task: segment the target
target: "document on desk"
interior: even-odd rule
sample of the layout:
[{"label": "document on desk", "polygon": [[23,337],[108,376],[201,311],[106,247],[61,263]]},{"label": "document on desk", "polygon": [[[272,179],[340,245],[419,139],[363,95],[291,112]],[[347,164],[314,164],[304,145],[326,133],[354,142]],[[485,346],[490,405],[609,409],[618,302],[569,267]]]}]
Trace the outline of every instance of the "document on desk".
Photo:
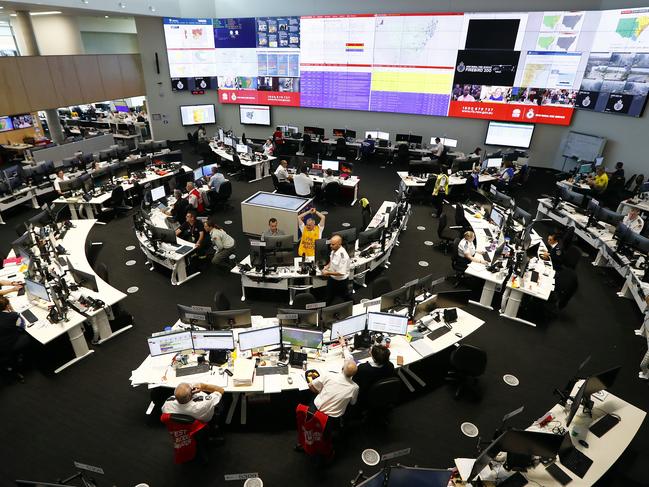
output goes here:
[{"label": "document on desk", "polygon": [[454,461],[459,474],[462,480],[468,480],[472,470],[475,463],[475,459],[461,458],[455,458]]},{"label": "document on desk", "polygon": [[264,393],[268,394],[271,393],[277,393],[282,391],[283,376],[279,374],[274,374],[270,375],[264,375]]},{"label": "document on desk", "polygon": [[409,342],[411,346],[420,356],[425,357],[435,353],[436,349],[434,345],[434,342],[430,340],[425,337],[418,340]]},{"label": "document on desk", "polygon": [[300,374],[291,374],[291,378],[292,376],[294,381],[297,381],[296,384],[298,386],[298,390],[302,391],[308,389],[308,383],[303,373],[298,373]]}]

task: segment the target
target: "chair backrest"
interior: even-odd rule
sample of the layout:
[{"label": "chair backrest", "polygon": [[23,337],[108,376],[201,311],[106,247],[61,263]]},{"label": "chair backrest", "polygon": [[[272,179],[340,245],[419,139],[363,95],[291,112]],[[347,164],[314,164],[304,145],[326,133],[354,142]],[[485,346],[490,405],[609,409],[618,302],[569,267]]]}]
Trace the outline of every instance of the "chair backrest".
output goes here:
[{"label": "chair backrest", "polygon": [[107,283],[109,283],[109,273],[107,265],[101,262],[96,264],[95,268],[95,272],[101,279]]},{"label": "chair backrest", "polygon": [[566,266],[572,269],[576,269],[577,266],[581,257],[581,253],[579,249],[574,245],[572,245],[562,251],[561,260],[562,265]]},{"label": "chair backrest", "polygon": [[471,345],[462,344],[451,353],[450,360],[451,365],[461,373],[472,377],[476,377],[482,375],[486,369],[487,359],[487,353],[481,349]]},{"label": "chair backrest", "polygon": [[374,280],[372,284],[372,299],[375,299],[393,290],[390,280],[386,277],[382,276]]},{"label": "chair backrest", "polygon": [[447,226],[447,216],[443,211],[438,220],[437,235],[441,238],[444,230]]},{"label": "chair backrest", "polygon": [[378,381],[370,387],[367,393],[367,399],[366,404],[372,409],[382,408],[394,406],[398,400],[400,389],[401,391],[401,380],[396,377],[389,377]]},{"label": "chair backrest", "polygon": [[468,226],[468,222],[464,214],[464,209],[461,203],[457,202],[455,208],[455,223],[457,226],[461,226],[463,227]]},{"label": "chair backrest", "polygon": [[363,208],[361,212],[362,220],[361,229],[366,229],[369,224],[372,218],[370,209],[368,208]]},{"label": "chair backrest", "polygon": [[555,292],[557,296],[557,304],[560,309],[564,308],[578,289],[578,280],[576,271],[567,267],[563,267],[560,271],[556,273],[555,280]]},{"label": "chair backrest", "polygon": [[279,181],[277,177],[274,173],[271,172],[271,176],[273,185],[276,190],[279,189]]},{"label": "chair backrest", "polygon": [[207,423],[197,420],[190,416],[181,414],[175,414],[163,413],[160,419],[166,426],[173,442],[174,446],[174,462],[177,464],[185,463],[194,459],[196,453],[197,445],[195,435],[208,424]]},{"label": "chair backrest", "polygon": [[118,184],[113,190],[111,194],[110,201],[113,204],[119,204],[123,202],[124,198],[124,189],[122,185]]},{"label": "chair backrest", "polygon": [[219,186],[219,190],[217,194],[220,201],[224,201],[228,199],[229,199],[232,194],[232,185],[230,181],[225,181]]},{"label": "chair backrest", "polygon": [[294,299],[293,304],[293,309],[306,309],[306,305],[311,304],[316,302],[316,298],[313,294],[306,292],[302,292],[304,293],[297,294]]},{"label": "chair backrest", "polygon": [[334,181],[327,184],[324,189],[325,196],[329,199],[335,197],[339,194],[340,190],[340,184]]},{"label": "chair backrest", "polygon": [[217,311],[226,311],[231,309],[230,303],[228,299],[222,291],[216,291],[213,298],[214,309]]},{"label": "chair backrest", "polygon": [[575,228],[571,226],[568,226],[565,231],[561,237],[561,246],[564,250],[572,246],[574,239]]}]

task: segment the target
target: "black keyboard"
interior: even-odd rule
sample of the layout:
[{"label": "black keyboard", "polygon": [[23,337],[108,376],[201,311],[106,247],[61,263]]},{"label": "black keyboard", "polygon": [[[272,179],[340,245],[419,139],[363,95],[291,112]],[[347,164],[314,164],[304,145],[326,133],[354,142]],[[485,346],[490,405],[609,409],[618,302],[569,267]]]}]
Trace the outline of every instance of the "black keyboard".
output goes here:
[{"label": "black keyboard", "polygon": [[197,374],[205,373],[210,371],[210,365],[207,363],[203,363],[195,366],[188,366],[176,369],[176,377],[180,377]]},{"label": "black keyboard", "polygon": [[182,246],[175,249],[175,252],[179,254],[183,254],[187,253],[192,250],[193,250],[193,247],[187,246]]},{"label": "black keyboard", "polygon": [[500,487],[522,487],[529,484],[527,480],[521,473],[518,472],[513,475],[509,477],[496,485]]},{"label": "black keyboard", "polygon": [[492,238],[492,234],[490,230],[488,229],[484,229],[484,233],[490,238]]},{"label": "black keyboard", "polygon": [[451,331],[448,327],[444,326],[434,330],[425,336],[430,340],[434,340],[442,336]]},{"label": "black keyboard", "polygon": [[576,475],[581,478],[586,474],[593,462],[593,461],[577,449],[573,447],[560,454],[561,464]]},{"label": "black keyboard", "polygon": [[256,375],[258,376],[273,375],[277,374],[286,375],[289,373],[289,366],[263,366],[256,368]]},{"label": "black keyboard", "polygon": [[361,349],[363,350],[358,350],[350,353],[355,361],[359,361],[369,357],[370,353],[369,349]]},{"label": "black keyboard", "polygon": [[24,319],[25,319],[30,323],[34,323],[38,321],[38,319],[30,310],[26,310],[21,313]]},{"label": "black keyboard", "polygon": [[606,434],[606,433],[620,422],[620,420],[618,417],[607,414],[592,425],[589,429],[593,434],[600,438]]},{"label": "black keyboard", "polygon": [[561,469],[557,464],[553,463],[546,467],[546,471],[558,482],[562,485],[566,485],[572,481],[572,478],[562,469]]}]

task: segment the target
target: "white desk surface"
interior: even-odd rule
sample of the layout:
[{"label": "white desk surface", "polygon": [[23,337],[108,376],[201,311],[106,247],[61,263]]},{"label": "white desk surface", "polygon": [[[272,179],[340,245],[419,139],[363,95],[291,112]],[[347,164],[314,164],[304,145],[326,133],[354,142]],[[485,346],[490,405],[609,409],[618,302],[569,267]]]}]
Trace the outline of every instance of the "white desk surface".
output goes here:
[{"label": "white desk surface", "polygon": [[[148,239],[146,236],[137,231],[136,232],[136,237],[141,245],[145,245],[149,251],[157,255],[173,261],[178,261],[183,259],[187,256],[192,254],[193,251],[183,254],[175,252],[176,247],[166,243],[158,243],[159,251],[155,252]],[[154,226],[162,228],[168,228],[166,221],[167,216],[159,208],[153,208],[149,215],[150,219]],[[178,246],[188,246],[193,249],[195,244],[192,242],[177,237],[177,242]]]},{"label": "white desk surface", "polygon": [[643,199],[637,198],[639,197],[635,197],[622,201],[618,207],[617,211],[620,213],[627,213],[626,207],[632,207],[644,212],[649,212],[649,200]]},{"label": "white desk surface", "polygon": [[[258,160],[251,160],[244,156],[240,156],[241,165],[250,167],[268,162],[272,162],[278,158],[274,156],[267,156],[267,159]],[[211,150],[216,154],[221,157],[230,161],[233,161],[233,155],[224,150],[219,148],[212,144],[210,144]]]},{"label": "white desk surface", "polygon": [[[485,322],[458,308],[458,321],[452,325],[454,329],[433,341],[423,337],[432,344],[427,354],[421,355],[410,344],[406,337],[400,336],[392,336],[390,345],[391,360],[398,369],[396,362],[399,355],[403,358],[403,365],[409,365],[447,348],[458,342],[478,329]],[[172,354],[155,357],[148,356],[137,369],[133,370],[130,378],[132,386],[149,383],[149,387],[174,387],[181,382],[203,382],[223,385],[224,378],[218,372],[199,374],[177,378],[171,364]],[[309,358],[307,362],[307,369],[317,369],[321,374],[329,372],[339,372],[344,362],[341,350],[339,346],[331,347],[328,353],[319,358]],[[282,390],[307,389],[303,370],[290,367],[288,375],[282,375]],[[234,386],[230,379],[225,387],[226,392],[264,392],[264,377],[255,375],[252,385],[246,386]],[[277,319],[253,316],[253,327],[261,327],[277,325]],[[356,304],[354,308],[353,314],[361,314],[365,312],[365,307],[361,304]],[[249,360],[244,357],[245,353],[237,352],[237,360]],[[290,375],[294,384],[289,384],[287,380]],[[369,306],[368,311],[379,311]],[[234,329],[235,339],[239,332]],[[463,335],[458,338],[457,333]],[[369,358],[360,361],[366,362]],[[414,327],[409,327],[410,332]],[[277,347],[268,347],[272,349]]]},{"label": "white desk surface", "polygon": [[[407,171],[397,171],[397,175],[401,178],[406,187],[424,187],[427,180],[428,179],[409,175]],[[460,185],[465,184],[466,180],[466,177],[460,177],[452,174],[449,179],[449,186]],[[497,179],[497,176],[486,174],[480,174],[479,179],[479,183],[485,183],[493,181]]]}]

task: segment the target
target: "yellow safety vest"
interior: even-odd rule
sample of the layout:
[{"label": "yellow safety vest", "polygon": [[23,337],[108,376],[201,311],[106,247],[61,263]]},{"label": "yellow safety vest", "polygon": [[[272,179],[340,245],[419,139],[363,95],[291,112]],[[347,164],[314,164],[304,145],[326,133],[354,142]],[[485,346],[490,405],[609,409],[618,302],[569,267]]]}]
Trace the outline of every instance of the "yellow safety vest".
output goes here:
[{"label": "yellow safety vest", "polygon": [[315,241],[320,238],[320,228],[317,224],[313,229],[314,230],[309,230],[305,225],[302,230],[302,235],[298,251],[298,255],[301,256],[305,254],[309,257],[315,256]]}]

